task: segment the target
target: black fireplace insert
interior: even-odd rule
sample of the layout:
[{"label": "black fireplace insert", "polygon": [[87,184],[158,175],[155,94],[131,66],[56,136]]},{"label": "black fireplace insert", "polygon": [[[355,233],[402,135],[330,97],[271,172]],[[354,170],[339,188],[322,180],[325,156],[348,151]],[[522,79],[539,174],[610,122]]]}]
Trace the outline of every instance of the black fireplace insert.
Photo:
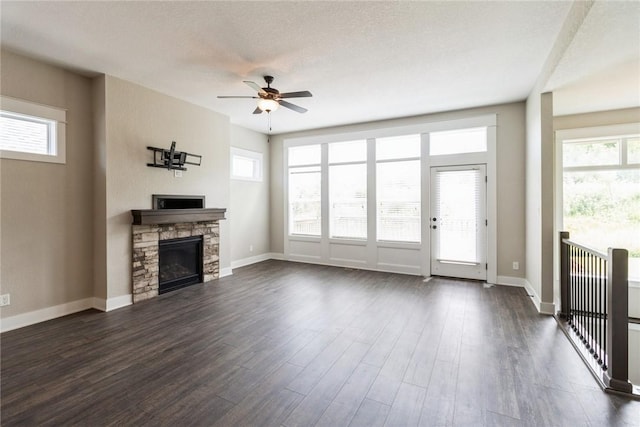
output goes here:
[{"label": "black fireplace insert", "polygon": [[192,237],[164,240],[159,241],[159,271],[158,275],[159,285],[158,292],[161,294],[182,288],[191,285],[203,282],[203,240],[201,235]]}]

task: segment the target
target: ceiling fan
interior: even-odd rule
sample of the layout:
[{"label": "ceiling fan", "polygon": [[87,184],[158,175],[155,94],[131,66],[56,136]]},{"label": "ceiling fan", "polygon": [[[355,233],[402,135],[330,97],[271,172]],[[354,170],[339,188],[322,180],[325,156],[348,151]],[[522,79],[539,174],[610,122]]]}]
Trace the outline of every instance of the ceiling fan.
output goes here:
[{"label": "ceiling fan", "polygon": [[270,86],[274,79],[274,77],[266,75],[264,79],[268,86],[263,88],[252,81],[244,81],[244,83],[257,91],[257,96],[218,96],[218,98],[245,98],[258,99],[258,105],[252,114],[260,114],[264,111],[270,113],[274,111],[280,106],[290,109],[299,113],[304,113],[308,111],[307,109],[283,100],[286,98],[293,98],[312,97],[312,94],[308,91],[304,91],[281,93],[276,89]]}]

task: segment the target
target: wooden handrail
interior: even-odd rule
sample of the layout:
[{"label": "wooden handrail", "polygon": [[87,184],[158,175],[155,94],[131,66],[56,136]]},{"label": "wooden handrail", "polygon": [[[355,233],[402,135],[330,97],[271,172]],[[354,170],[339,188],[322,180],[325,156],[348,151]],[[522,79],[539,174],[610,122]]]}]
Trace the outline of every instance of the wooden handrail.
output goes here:
[{"label": "wooden handrail", "polygon": [[[583,250],[591,254],[592,255],[599,257],[603,259],[607,259],[608,255],[588,246],[583,245],[571,240],[567,238],[563,238],[565,239],[561,239],[561,243],[564,243]],[[563,233],[567,233],[567,237],[570,234],[567,232],[560,232]]]}]

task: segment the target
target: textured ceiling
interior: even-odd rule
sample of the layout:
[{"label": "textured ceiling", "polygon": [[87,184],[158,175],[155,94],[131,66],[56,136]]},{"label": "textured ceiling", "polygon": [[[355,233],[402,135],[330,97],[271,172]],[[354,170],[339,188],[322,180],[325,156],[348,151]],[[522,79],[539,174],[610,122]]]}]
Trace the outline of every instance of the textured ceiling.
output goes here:
[{"label": "textured ceiling", "polygon": [[608,2],[595,2],[547,84],[546,90],[554,92],[554,114],[563,115],[640,106],[640,2]]},{"label": "textured ceiling", "polygon": [[572,3],[568,2],[198,2],[185,1],[163,2],[1,2],[1,42],[4,47],[86,73],[106,73],[229,115],[233,123],[262,132],[267,132],[267,115],[251,115],[256,103],[250,99],[217,99],[216,95],[253,95],[252,90],[241,81],[252,80],[263,86],[262,75],[275,75],[273,86],[282,91],[311,90],[313,98],[291,100],[310,110],[302,115],[282,108],[272,114],[273,133],[278,133],[421,114],[525,99],[532,88]]}]

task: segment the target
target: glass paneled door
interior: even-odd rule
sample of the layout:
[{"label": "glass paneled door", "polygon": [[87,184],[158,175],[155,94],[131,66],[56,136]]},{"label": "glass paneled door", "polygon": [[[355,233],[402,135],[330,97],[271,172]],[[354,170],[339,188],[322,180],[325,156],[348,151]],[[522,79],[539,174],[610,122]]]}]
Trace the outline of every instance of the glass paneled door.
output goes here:
[{"label": "glass paneled door", "polygon": [[431,167],[431,192],[429,225],[431,234],[431,274],[442,276],[486,280],[487,274],[487,228],[486,189],[486,165],[464,165],[466,166]]}]

